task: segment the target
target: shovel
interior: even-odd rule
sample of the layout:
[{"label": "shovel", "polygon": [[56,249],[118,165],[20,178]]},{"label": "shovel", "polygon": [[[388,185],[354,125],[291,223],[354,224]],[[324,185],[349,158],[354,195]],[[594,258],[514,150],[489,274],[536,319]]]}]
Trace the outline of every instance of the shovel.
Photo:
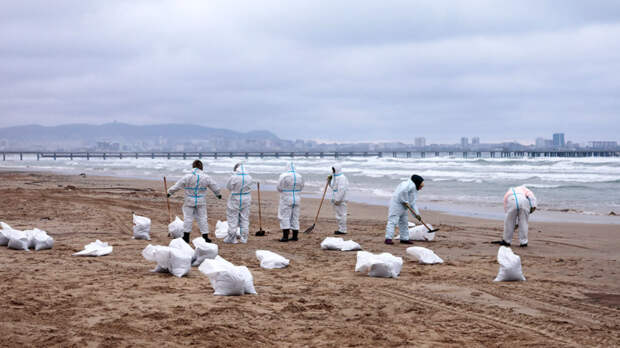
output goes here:
[{"label": "shovel", "polygon": [[165,191],[164,192],[165,196],[166,194],[166,199],[169,216],[169,223],[171,223],[171,213],[170,204],[167,192],[167,183],[165,175],[163,178]]},{"label": "shovel", "polygon": [[[438,229],[440,228],[433,229],[429,228],[422,220],[421,218],[417,219],[426,227],[428,231],[426,232],[430,233],[434,233],[440,230]],[[408,203],[407,206],[407,207],[411,213],[415,216],[417,216],[417,215],[409,205]]]},{"label": "shovel", "polygon": [[311,233],[314,229],[318,219],[319,215],[325,196],[329,182],[329,180],[328,180],[325,185],[325,186],[321,200],[315,219],[313,224],[308,229],[303,232],[305,233]]},{"label": "shovel", "polygon": [[259,217],[259,229],[255,234],[255,236],[265,236],[266,233],[267,232],[262,229],[262,220],[261,207],[260,184],[261,183],[257,182],[258,201]]}]

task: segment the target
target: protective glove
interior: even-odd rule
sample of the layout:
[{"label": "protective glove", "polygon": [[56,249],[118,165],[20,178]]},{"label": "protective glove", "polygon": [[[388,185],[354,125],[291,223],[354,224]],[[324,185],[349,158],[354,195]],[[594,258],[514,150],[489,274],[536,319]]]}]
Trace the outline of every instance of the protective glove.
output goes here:
[{"label": "protective glove", "polygon": [[332,175],[328,175],[327,180],[327,181],[331,181],[333,177]]},{"label": "protective glove", "polygon": [[167,193],[167,196],[168,198],[172,196],[171,195],[170,193]]},{"label": "protective glove", "polygon": [[421,216],[418,214],[414,213],[415,218],[419,221],[421,221]]},{"label": "protective glove", "polygon": [[530,214],[532,214],[536,209],[536,207],[532,207],[530,210]]},{"label": "protective glove", "polygon": [[220,194],[216,196],[218,199],[222,199],[222,195]]}]

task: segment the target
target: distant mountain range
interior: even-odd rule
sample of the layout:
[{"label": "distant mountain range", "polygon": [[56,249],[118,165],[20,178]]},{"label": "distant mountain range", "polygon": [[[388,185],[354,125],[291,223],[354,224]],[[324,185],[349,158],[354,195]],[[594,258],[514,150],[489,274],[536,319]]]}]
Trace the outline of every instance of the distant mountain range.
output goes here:
[{"label": "distant mountain range", "polygon": [[262,130],[253,131],[245,133],[224,129],[213,128],[195,125],[181,124],[135,125],[114,122],[100,125],[78,124],[69,124],[50,127],[38,125],[31,125],[0,128],[0,139],[5,139],[11,142],[60,142],[69,140],[74,141],[88,141],[105,140],[118,141],[155,140],[161,137],[183,141],[200,140],[211,138],[257,140],[280,140],[276,135],[268,131]]}]

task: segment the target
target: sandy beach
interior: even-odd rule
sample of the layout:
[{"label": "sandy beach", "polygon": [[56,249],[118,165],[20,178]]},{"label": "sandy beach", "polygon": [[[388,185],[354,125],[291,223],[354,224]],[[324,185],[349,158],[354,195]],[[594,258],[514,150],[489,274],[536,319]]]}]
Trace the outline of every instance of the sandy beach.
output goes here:
[{"label": "sandy beach", "polygon": [[[0,247],[0,346],[166,346],[307,346],[330,347],[355,346],[610,346],[620,346],[620,227],[616,225],[536,222],[530,224],[530,247],[513,249],[522,259],[526,282],[493,283],[499,267],[496,259],[498,247],[488,242],[500,239],[504,222],[423,212],[426,221],[441,229],[434,241],[414,243],[431,249],[446,261],[443,265],[421,266],[405,256],[406,245],[383,245],[386,207],[357,204],[349,204],[349,236],[369,252],[389,252],[406,260],[398,279],[373,278],[354,272],[356,252],[321,251],[319,244],[337,228],[330,204],[324,204],[316,230],[295,243],[279,243],[280,232],[276,216],[278,197],[274,191],[262,193],[263,228],[270,233],[264,237],[253,237],[258,227],[257,199],[254,191],[249,244],[228,245],[217,240],[222,258],[251,269],[258,296],[215,297],[208,279],[194,267],[186,278],[150,272],[155,266],[140,255],[146,244],[167,245],[168,215],[161,181],[3,171],[0,175],[0,219],[17,229],[43,228],[56,240],[53,250],[24,252]],[[269,270],[260,268],[254,253],[258,249],[269,249],[292,260],[287,269]],[[98,258],[77,258],[70,255],[97,238],[114,246],[113,254]],[[152,218],[151,241],[132,240],[132,212]],[[209,194],[208,207],[212,239],[216,220],[225,220],[225,202]],[[318,199],[302,200],[302,230],[311,225],[318,206]],[[173,215],[181,216],[181,194],[172,198]],[[200,235],[195,224],[192,239]]]}]

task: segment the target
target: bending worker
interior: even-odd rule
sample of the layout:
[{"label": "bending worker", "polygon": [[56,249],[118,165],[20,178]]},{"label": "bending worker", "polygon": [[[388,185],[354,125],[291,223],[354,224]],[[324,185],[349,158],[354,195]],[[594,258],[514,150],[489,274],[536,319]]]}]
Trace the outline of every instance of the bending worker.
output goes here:
[{"label": "bending worker", "polygon": [[389,207],[388,220],[386,228],[385,244],[393,244],[392,240],[396,226],[398,225],[400,236],[400,243],[407,244],[414,244],[409,238],[408,219],[408,211],[410,207],[415,213],[416,219],[421,220],[420,214],[416,204],[417,195],[417,191],[421,190],[424,186],[424,179],[420,176],[414,174],[409,180],[400,183],[393,194]]},{"label": "bending worker", "polygon": [[348,181],[346,177],[342,172],[341,164],[335,164],[332,168],[332,175],[328,176],[329,185],[332,190],[332,197],[331,201],[335,212],[336,219],[338,223],[338,230],[333,233],[337,235],[343,235],[347,233],[347,207],[346,194],[348,187]]},{"label": "bending worker", "polygon": [[301,197],[300,194],[304,186],[304,182],[302,176],[296,172],[294,164],[291,161],[286,168],[286,172],[282,173],[279,178],[277,189],[280,193],[280,197],[278,213],[278,217],[283,234],[279,242],[285,242],[289,241],[289,235],[291,229],[293,231],[291,241],[298,241],[300,206]]},{"label": "bending worker", "polygon": [[226,183],[226,187],[230,192],[226,212],[228,227],[228,234],[224,240],[225,243],[237,243],[237,235],[236,237],[237,228],[240,227],[240,243],[247,243],[249,232],[249,220],[251,201],[251,190],[253,183],[253,179],[247,172],[243,163],[238,163],[234,166],[233,173]]},{"label": "bending worker", "polygon": [[177,191],[181,189],[185,189],[185,197],[183,207],[184,221],[184,225],[183,229],[184,233],[183,239],[188,243],[192,229],[194,218],[197,222],[202,236],[206,242],[210,243],[211,241],[208,237],[209,231],[205,195],[207,188],[211,189],[218,199],[222,198],[219,188],[215,182],[208,175],[203,172],[203,163],[199,160],[195,160],[192,164],[193,169],[191,173],[184,176],[171,187],[168,191],[168,198]]},{"label": "bending worker", "polygon": [[509,189],[504,196],[504,208],[506,215],[505,217],[503,239],[498,243],[501,245],[510,246],[513,238],[513,234],[517,224],[518,224],[520,247],[527,247],[528,241],[528,227],[529,215],[533,213],[536,210],[537,202],[536,198],[532,192],[526,186],[522,185],[523,186],[514,187]]}]

